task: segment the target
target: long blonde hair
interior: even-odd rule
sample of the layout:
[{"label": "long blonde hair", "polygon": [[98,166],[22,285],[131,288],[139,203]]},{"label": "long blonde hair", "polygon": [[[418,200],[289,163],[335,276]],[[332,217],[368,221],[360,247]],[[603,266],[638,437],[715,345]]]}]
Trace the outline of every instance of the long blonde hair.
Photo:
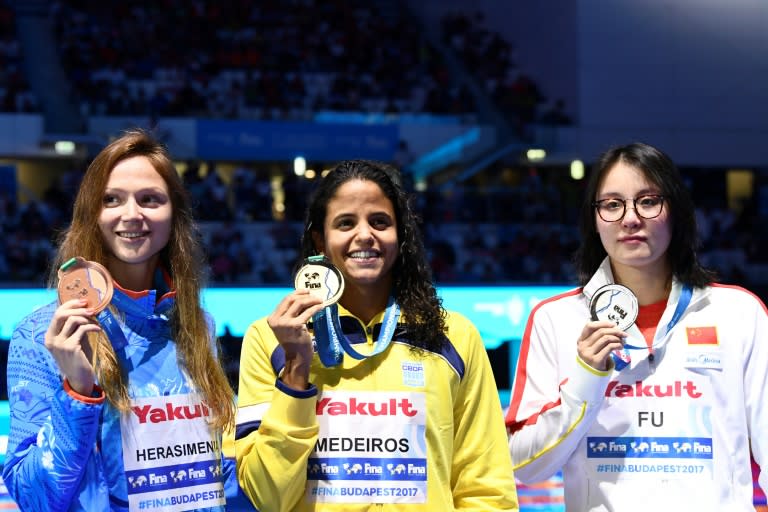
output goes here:
[{"label": "long blonde hair", "polygon": [[[60,238],[60,244],[50,272],[49,283],[55,286],[57,279],[57,270],[63,262],[77,256],[106,265],[108,253],[98,222],[103,205],[102,198],[111,172],[120,161],[137,156],[146,157],[167,185],[173,210],[171,234],[167,244],[160,252],[160,262],[170,275],[176,291],[176,299],[171,318],[172,335],[177,347],[179,365],[185,369],[213,411],[213,424],[218,427],[231,427],[234,423],[234,395],[219,360],[219,354],[213,354],[210,345],[210,335],[204,312],[200,304],[200,293],[205,277],[203,252],[187,192],[164,146],[145,130],[130,130],[106,146],[93,160],[86,171],[75,199],[71,224]],[[99,384],[105,392],[107,399],[120,411],[127,412],[130,407],[126,373],[120,366],[110,342],[102,332],[92,342],[97,363],[95,369]]]}]

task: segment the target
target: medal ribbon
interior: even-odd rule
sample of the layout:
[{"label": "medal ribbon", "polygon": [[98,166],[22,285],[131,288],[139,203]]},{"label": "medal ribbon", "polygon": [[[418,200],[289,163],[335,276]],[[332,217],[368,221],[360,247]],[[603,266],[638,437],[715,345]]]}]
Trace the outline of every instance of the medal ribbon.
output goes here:
[{"label": "medal ribbon", "polygon": [[[148,322],[159,321],[169,322],[169,317],[165,314],[170,308],[171,302],[162,299],[155,309],[155,314],[147,315],[145,309],[138,306],[134,300],[121,292],[117,291],[113,295],[110,304],[114,305],[118,310],[123,311],[133,316],[144,316]],[[115,350],[123,349],[127,344],[127,340],[119,323],[108,307],[96,315],[96,317]],[[166,288],[163,283],[163,288],[156,286],[156,293],[158,294]],[[156,279],[156,285],[159,284],[158,279],[162,282],[162,275]]]},{"label": "medal ribbon", "polygon": [[[690,303],[692,296],[692,287],[689,285],[684,285],[681,291],[676,307],[672,317],[664,329],[664,333],[661,339],[668,334],[680,319]],[[636,346],[628,344],[625,344],[623,348],[631,350],[648,350],[649,346]]]},{"label": "medal ribbon", "polygon": [[[97,319],[107,337],[110,341],[115,351],[122,349],[127,345],[127,340],[118,322],[108,307],[107,307],[96,316]],[[113,302],[115,302],[115,298],[113,296]]]},{"label": "medal ribbon", "polygon": [[394,301],[394,297],[390,297],[385,311],[381,329],[373,350],[370,354],[364,354],[357,352],[342,331],[340,325],[337,304],[332,304],[313,316],[314,332],[318,355],[324,366],[331,367],[339,365],[343,360],[344,353],[355,359],[362,360],[376,355],[384,351],[391,343],[400,313],[400,306]]}]

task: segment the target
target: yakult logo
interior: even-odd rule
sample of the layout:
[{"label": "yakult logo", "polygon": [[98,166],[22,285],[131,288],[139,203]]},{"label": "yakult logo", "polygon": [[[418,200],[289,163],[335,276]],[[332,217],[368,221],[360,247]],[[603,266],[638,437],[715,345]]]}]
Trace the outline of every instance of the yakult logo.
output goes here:
[{"label": "yakult logo", "polygon": [[675,381],[669,384],[645,384],[641,381],[636,381],[634,385],[628,384],[621,384],[617,381],[610,381],[605,392],[605,397],[615,397],[619,398],[632,397],[680,397],[699,398],[703,395],[698,390],[694,382],[690,381]]},{"label": "yakult logo", "polygon": [[323,398],[318,401],[316,408],[316,414],[333,416],[346,415],[375,416],[395,416],[401,414],[409,417],[413,417],[417,415],[418,411],[411,400],[407,398],[391,398],[378,401],[361,400],[355,397],[351,397],[337,400],[330,398]]},{"label": "yakult logo", "polygon": [[137,416],[140,424],[151,423],[160,423],[168,421],[185,420],[189,420],[197,418],[210,416],[210,409],[203,403],[192,405],[175,406],[172,402],[167,402],[164,407],[152,407],[152,405],[136,406],[131,408],[132,412]]}]

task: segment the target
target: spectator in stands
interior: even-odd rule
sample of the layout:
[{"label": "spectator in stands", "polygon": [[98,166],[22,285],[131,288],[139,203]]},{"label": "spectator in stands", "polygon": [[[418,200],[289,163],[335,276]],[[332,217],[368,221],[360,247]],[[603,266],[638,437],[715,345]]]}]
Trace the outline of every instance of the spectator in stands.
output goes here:
[{"label": "spectator in stands", "polygon": [[202,181],[202,188],[203,192],[200,205],[202,207],[200,211],[201,217],[210,220],[226,221],[231,220],[232,216],[231,210],[228,201],[228,188],[217,171],[215,162],[207,162],[208,171],[205,177]]},{"label": "spectator in stands", "polygon": [[401,139],[398,144],[398,147],[394,156],[394,164],[400,169],[408,169],[416,159],[416,155],[411,148],[407,140]]},{"label": "spectator in stands", "polygon": [[[162,490],[152,493],[152,499],[163,503],[182,497],[195,497],[184,509],[214,511],[225,510],[221,446],[222,428],[234,422],[234,396],[218,358],[211,318],[200,308],[201,258],[190,207],[181,181],[165,149],[145,132],[131,131],[113,141],[91,162],[75,200],[72,222],[63,237],[54,262],[51,282],[78,256],[104,266],[115,281],[114,297],[100,314],[88,300],[77,298],[54,302],[31,313],[19,323],[12,336],[7,372],[10,387],[11,425],[3,473],[5,485],[22,510],[125,511],[143,508],[147,478],[163,479]],[[206,483],[204,494],[190,484],[189,470],[203,473]],[[107,288],[85,289],[87,296],[108,297]],[[237,484],[230,478],[227,489],[236,492]],[[225,464],[225,474],[233,474],[232,463]]]},{"label": "spectator in stands", "polygon": [[253,267],[251,256],[252,248],[245,243],[244,236],[237,223],[225,222],[217,226],[216,230],[212,232],[208,244],[208,251],[211,262],[211,277],[214,282],[223,282],[232,283],[251,274]]},{"label": "spectator in stands", "polygon": [[[443,310],[435,290],[417,224],[396,170],[386,165],[367,161],[344,161],[322,179],[310,201],[302,239],[303,257],[335,265],[345,281],[338,303],[324,308],[321,299],[301,289],[287,295],[269,316],[256,321],[246,332],[241,355],[236,451],[240,483],[258,509],[294,511],[369,510],[377,504],[389,510],[518,510],[515,486],[505,438],[497,392],[488,358],[476,328],[465,318]],[[354,474],[364,472],[358,461],[368,461],[378,476],[361,487],[354,485]],[[340,340],[347,353],[333,348],[330,340]],[[361,489],[362,493],[344,497],[339,491]],[[354,447],[343,447],[339,442],[353,441]],[[326,468],[339,470],[335,477]],[[396,496],[402,490],[407,499]]]},{"label": "spectator in stands", "polygon": [[542,113],[539,119],[539,123],[550,125],[569,125],[573,122],[565,110],[565,103],[563,99],[557,99],[552,106]]},{"label": "spectator in stands", "polygon": [[[544,480],[563,468],[566,508],[581,511],[614,510],[629,511],[650,509],[712,511],[752,509],[751,447],[756,462],[764,468],[768,463],[768,411],[763,394],[768,384],[768,310],[758,298],[742,288],[712,284],[713,274],[698,263],[694,207],[678,170],[666,155],[651,146],[637,143],[609,149],[599,160],[588,184],[580,221],[582,240],[576,259],[580,288],[545,301],[532,311],[522,344],[507,422],[510,433],[509,445],[518,479],[527,483]],[[762,490],[768,489],[768,473],[760,476]]]}]

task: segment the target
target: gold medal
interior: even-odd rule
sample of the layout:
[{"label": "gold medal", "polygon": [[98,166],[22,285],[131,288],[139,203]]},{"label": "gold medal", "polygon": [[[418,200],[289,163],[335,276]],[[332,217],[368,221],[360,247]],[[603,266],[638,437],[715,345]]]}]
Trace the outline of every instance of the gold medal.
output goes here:
[{"label": "gold medal", "polygon": [[341,272],[324,257],[309,257],[295,275],[295,286],[296,290],[305,289],[309,290],[311,294],[323,300],[323,307],[328,306],[337,302],[342,296],[344,289],[344,280]]}]

